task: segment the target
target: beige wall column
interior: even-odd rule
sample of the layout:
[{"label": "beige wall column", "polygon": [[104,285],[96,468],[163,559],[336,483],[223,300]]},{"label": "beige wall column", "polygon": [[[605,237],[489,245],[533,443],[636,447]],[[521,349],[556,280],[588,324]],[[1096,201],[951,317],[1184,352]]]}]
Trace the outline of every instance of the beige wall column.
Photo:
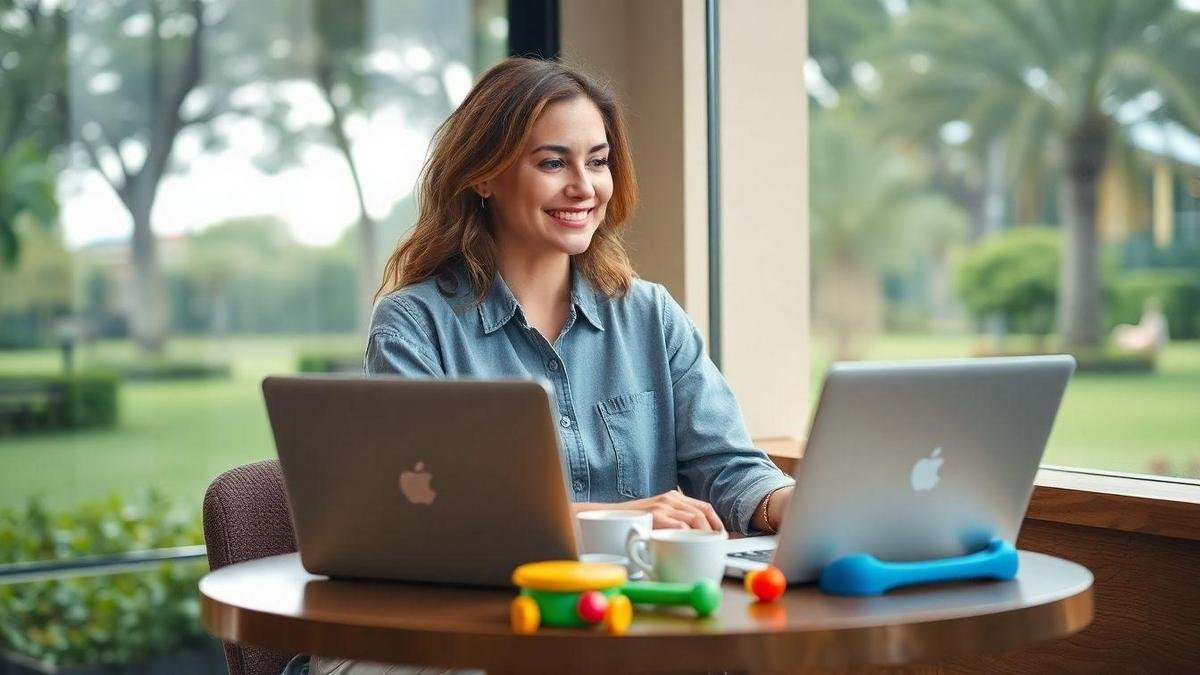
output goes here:
[{"label": "beige wall column", "polygon": [[809,282],[807,100],[803,73],[807,56],[805,0],[724,0],[720,1],[720,111],[722,204],[722,368],[738,396],[752,436],[803,436],[807,433],[809,349]]},{"label": "beige wall column", "polygon": [[635,268],[643,278],[664,284],[707,336],[707,177],[704,54],[704,5],[702,0],[658,0],[651,2],[632,0],[562,0],[560,11],[563,60],[610,82],[625,103],[642,201],[626,236]]},{"label": "beige wall column", "polygon": [[[753,437],[801,436],[807,423],[808,308],[806,99],[803,86],[806,4],[787,0],[722,0],[720,29],[723,240],[723,369],[736,393]],[[610,81],[626,103],[642,200],[628,237],[635,266],[642,277],[664,284],[708,337],[707,139],[704,0],[561,0],[561,37],[564,60]]]}]

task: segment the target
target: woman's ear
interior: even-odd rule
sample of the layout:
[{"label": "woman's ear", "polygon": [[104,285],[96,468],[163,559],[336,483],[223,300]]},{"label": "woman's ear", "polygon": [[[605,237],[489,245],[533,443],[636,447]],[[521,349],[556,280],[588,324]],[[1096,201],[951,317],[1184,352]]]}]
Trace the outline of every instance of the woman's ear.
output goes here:
[{"label": "woman's ear", "polygon": [[472,186],[481,199],[488,199],[492,195],[490,183],[489,181],[483,181]]}]

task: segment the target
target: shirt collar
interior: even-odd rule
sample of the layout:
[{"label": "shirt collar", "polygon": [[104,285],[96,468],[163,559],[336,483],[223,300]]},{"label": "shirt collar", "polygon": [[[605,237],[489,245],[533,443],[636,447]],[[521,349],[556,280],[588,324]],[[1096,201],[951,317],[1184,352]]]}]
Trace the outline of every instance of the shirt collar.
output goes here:
[{"label": "shirt collar", "polygon": [[576,265],[572,262],[572,280],[571,293],[572,303],[579,308],[584,317],[596,328],[601,331],[605,330],[602,322],[597,300],[597,292]]},{"label": "shirt collar", "polygon": [[489,291],[478,307],[483,329],[485,334],[490,334],[501,328],[513,317],[516,312],[518,304],[514,296],[498,271],[494,275]]},{"label": "shirt collar", "polygon": [[[491,334],[505,325],[517,312],[518,304],[516,299],[498,271],[493,278],[489,291],[478,307],[484,333]],[[573,305],[578,308],[587,321],[599,330],[604,331],[595,290],[576,266],[572,263],[571,300]]]}]

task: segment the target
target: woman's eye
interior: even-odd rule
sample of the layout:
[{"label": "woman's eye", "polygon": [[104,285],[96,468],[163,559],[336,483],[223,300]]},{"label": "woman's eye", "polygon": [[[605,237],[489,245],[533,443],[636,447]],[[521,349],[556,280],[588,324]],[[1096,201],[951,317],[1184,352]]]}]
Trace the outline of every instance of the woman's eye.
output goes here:
[{"label": "woman's eye", "polygon": [[606,166],[610,163],[607,157],[604,158],[597,158],[592,160],[591,164],[597,168]]},{"label": "woman's eye", "polygon": [[539,166],[549,169],[555,169],[562,168],[565,164],[559,159],[547,159],[540,163]]}]

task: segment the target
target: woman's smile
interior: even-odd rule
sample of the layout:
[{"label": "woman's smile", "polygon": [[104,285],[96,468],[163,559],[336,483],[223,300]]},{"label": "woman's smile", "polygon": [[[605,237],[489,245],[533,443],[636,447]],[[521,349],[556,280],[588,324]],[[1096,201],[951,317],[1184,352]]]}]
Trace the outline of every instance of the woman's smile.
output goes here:
[{"label": "woman's smile", "polygon": [[590,222],[590,218],[593,208],[563,208],[559,209],[548,209],[544,211],[562,226],[576,229],[586,227]]}]

